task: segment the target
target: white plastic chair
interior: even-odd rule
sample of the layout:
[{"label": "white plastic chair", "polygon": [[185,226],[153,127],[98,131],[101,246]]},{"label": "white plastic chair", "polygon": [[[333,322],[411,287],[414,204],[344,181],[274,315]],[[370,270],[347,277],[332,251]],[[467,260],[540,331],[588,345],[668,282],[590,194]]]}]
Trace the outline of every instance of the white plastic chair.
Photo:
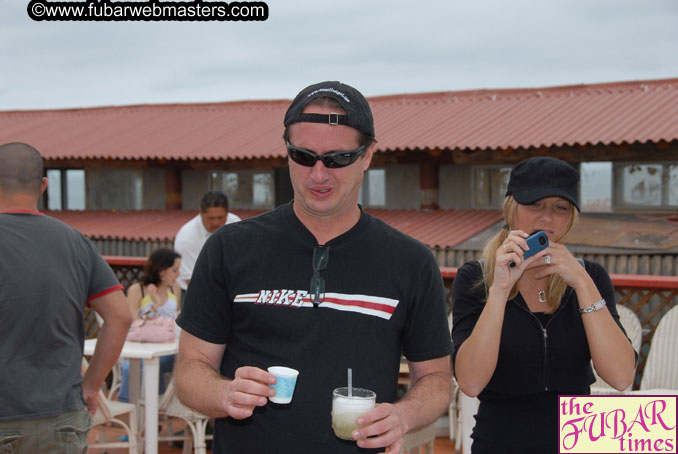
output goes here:
[{"label": "white plastic chair", "polygon": [[424,449],[424,454],[434,454],[435,427],[435,423],[434,423],[416,431],[407,433],[403,438],[403,446],[400,452],[410,454],[420,454],[423,447]]},{"label": "white plastic chair", "polygon": [[[642,328],[640,320],[632,310],[622,305],[615,305],[620,318],[620,321],[626,332],[631,342],[634,349],[639,352],[642,340]],[[600,378],[594,368],[594,373],[596,380],[591,386],[591,394],[617,394],[619,392],[606,383],[603,379]],[[632,384],[624,391],[625,392],[631,390]]]},{"label": "white plastic chair", "polygon": [[[471,436],[475,423],[474,417],[478,410],[479,402],[477,398],[467,396],[461,391],[454,377],[453,382],[452,399],[448,410],[450,439],[454,439],[456,452],[470,453],[472,441]],[[448,326],[452,331],[452,311],[448,316]]]},{"label": "white plastic chair", "polygon": [[[96,413],[93,419],[93,428],[100,426],[118,426],[124,430],[127,441],[120,438],[115,441],[106,442],[101,440],[105,439],[105,431],[99,433],[96,441],[88,443],[88,449],[93,450],[117,448],[127,448],[130,454],[137,454],[137,437],[138,433],[137,416],[137,410],[135,404],[113,401],[109,400],[105,394],[100,389],[99,394],[99,405]],[[82,365],[82,373],[84,374],[88,366],[87,360],[83,358]],[[127,422],[123,421],[121,418],[126,416]],[[117,431],[114,436],[119,437]]]},{"label": "white plastic chair", "polygon": [[164,394],[161,396],[159,404],[159,415],[162,422],[168,422],[174,419],[179,419],[183,421],[190,430],[190,435],[186,429],[183,435],[177,434],[159,435],[158,441],[169,441],[184,440],[184,445],[183,454],[190,454],[192,445],[194,450],[194,454],[206,454],[206,439],[212,439],[212,435],[206,435],[206,429],[210,418],[184,405],[177,397],[174,388],[174,379],[172,378],[169,382]]},{"label": "white plastic chair", "polygon": [[[116,362],[111,371],[112,377],[111,384],[105,392],[107,399],[112,401],[114,397],[119,390],[121,386],[122,372],[122,363],[123,361],[120,357]],[[94,312],[97,323],[100,329],[103,327],[104,321],[102,317],[96,312]]]},{"label": "white plastic chair", "polygon": [[472,440],[471,436],[475,424],[475,420],[474,416],[477,414],[479,406],[479,401],[477,398],[468,396],[459,389],[457,406],[458,408],[458,422],[457,429],[458,433],[456,438],[455,447],[458,452],[469,453],[471,452]]},{"label": "white plastic chair", "polygon": [[639,391],[631,391],[626,394],[678,394],[678,306],[674,306],[661,319],[653,336],[643,374]]},{"label": "white plastic chair", "polygon": [[[459,390],[456,380],[453,374],[452,378],[452,382],[451,399],[448,410],[449,434],[449,438],[456,441],[457,435],[457,418],[458,414],[457,403],[457,398]],[[452,315],[452,311],[450,311],[448,315],[448,325],[450,334],[453,326]]]}]

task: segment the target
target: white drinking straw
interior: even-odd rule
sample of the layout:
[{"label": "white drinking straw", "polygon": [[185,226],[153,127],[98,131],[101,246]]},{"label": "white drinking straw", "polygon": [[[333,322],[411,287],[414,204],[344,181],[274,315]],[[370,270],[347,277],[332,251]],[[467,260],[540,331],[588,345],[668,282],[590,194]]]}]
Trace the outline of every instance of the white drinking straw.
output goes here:
[{"label": "white drinking straw", "polygon": [[352,397],[352,369],[350,368],[348,368],[348,397]]}]

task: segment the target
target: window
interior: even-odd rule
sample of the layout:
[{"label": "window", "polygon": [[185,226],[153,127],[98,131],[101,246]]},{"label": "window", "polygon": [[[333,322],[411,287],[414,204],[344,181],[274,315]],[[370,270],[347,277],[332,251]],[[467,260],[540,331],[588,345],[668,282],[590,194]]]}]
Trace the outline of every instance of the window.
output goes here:
[{"label": "window", "polygon": [[274,207],[275,195],[274,174],[270,171],[238,170],[240,171],[219,171],[211,172],[209,184],[210,189],[223,191],[229,197],[229,205],[234,208],[255,209],[269,209]]},{"label": "window", "polygon": [[374,169],[370,169],[365,173],[359,196],[359,203],[366,207],[386,207],[386,169],[382,168],[376,168]]},{"label": "window", "polygon": [[473,207],[476,209],[501,209],[503,205],[506,191],[512,167],[500,167],[476,166],[473,170]]},{"label": "window", "polygon": [[667,166],[668,170],[668,186],[667,188],[668,192],[668,204],[673,207],[678,206],[678,164],[670,164]]},{"label": "window", "polygon": [[[580,206],[582,212],[610,212],[614,209],[641,209],[674,210],[678,207],[678,163],[623,163],[601,162],[582,162],[580,166]],[[473,171],[473,208],[478,209],[501,209],[510,174],[511,167],[474,166]]]},{"label": "window", "polygon": [[144,188],[143,181],[143,169],[121,168],[87,168],[87,209],[92,210],[107,210],[111,209],[122,210],[143,210],[143,192]]},{"label": "window", "polygon": [[63,210],[84,210],[86,206],[85,175],[85,171],[81,169],[48,169],[46,175],[49,181],[47,189],[47,209],[56,211]]},{"label": "window", "polygon": [[678,205],[678,163],[617,163],[615,167],[615,207],[623,209],[636,208],[665,210],[675,210]]},{"label": "window", "polygon": [[608,212],[612,211],[612,162],[583,162],[580,167],[580,207],[582,212]]}]

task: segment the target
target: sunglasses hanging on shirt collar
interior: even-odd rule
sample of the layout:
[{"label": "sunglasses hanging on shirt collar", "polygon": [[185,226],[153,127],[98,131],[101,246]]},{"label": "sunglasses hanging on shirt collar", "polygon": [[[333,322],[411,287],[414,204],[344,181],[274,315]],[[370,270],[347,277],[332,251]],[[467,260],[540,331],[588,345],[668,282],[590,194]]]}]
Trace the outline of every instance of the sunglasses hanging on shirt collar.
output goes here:
[{"label": "sunglasses hanging on shirt collar", "polygon": [[319,304],[324,301],[325,293],[325,279],[320,275],[320,271],[324,270],[327,266],[329,258],[329,246],[322,246],[320,245],[315,247],[313,255],[313,275],[310,284],[309,296],[311,301],[316,308]]}]

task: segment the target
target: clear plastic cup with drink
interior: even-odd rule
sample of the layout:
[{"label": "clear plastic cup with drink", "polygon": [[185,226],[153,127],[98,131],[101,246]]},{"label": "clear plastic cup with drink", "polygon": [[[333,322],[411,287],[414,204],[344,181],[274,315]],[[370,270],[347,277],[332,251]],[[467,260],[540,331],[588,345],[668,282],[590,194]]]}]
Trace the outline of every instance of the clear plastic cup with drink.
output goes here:
[{"label": "clear plastic cup with drink", "polygon": [[366,389],[353,387],[349,393],[349,387],[341,387],[333,390],[332,413],[332,427],[337,437],[346,440],[354,440],[351,433],[360,427],[356,423],[357,418],[366,413],[375,407],[376,397],[376,393]]}]

